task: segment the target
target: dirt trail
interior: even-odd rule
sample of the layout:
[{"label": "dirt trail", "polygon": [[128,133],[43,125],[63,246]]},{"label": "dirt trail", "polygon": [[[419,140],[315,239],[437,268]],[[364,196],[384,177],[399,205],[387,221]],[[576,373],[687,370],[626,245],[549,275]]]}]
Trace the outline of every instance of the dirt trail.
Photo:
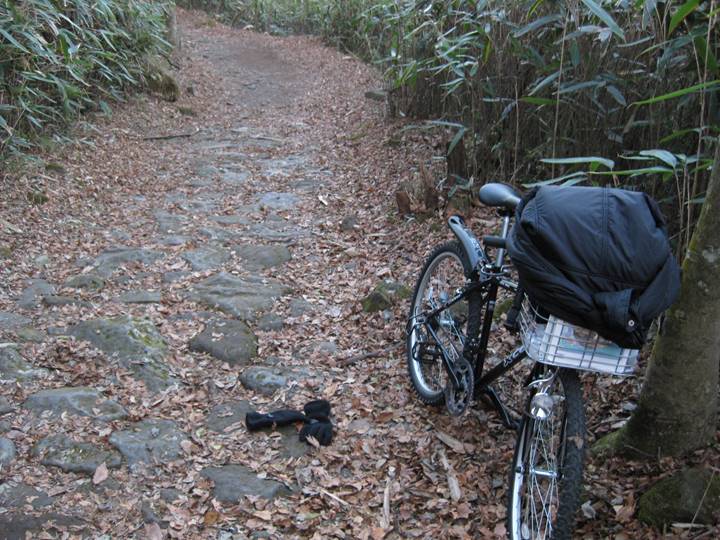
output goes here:
[{"label": "dirt trail", "polygon": [[[512,439],[493,416],[479,409],[458,420],[417,404],[406,378],[403,347],[405,301],[391,296],[392,305],[368,314],[359,303],[382,279],[411,287],[428,247],[446,236],[432,221],[402,221],[396,215],[394,193],[400,183],[418,180],[417,164],[430,156],[436,141],[421,134],[404,136],[384,120],[382,107],[362,96],[380,83],[370,68],[307,37],[277,38],[223,27],[202,14],[181,12],[181,101],[172,105],[144,95],[117,109],[110,119],[97,118],[76,127],[76,142],[43,157],[49,166],[19,178],[0,203],[0,538],[158,538],[466,538],[504,535],[505,483]],[[336,440],[320,450],[299,441],[296,426],[250,434],[243,425],[246,411],[297,408],[317,397],[331,401]],[[39,206],[27,202],[27,193],[46,192],[50,201]],[[462,497],[452,501],[447,478],[458,480]]]}]

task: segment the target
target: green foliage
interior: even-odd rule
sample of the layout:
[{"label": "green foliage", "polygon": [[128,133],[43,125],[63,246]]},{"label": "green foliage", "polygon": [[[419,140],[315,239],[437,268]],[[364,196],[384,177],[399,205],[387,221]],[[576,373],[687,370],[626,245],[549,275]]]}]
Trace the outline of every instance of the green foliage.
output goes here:
[{"label": "green foliage", "polygon": [[163,51],[169,47],[164,38],[167,3],[139,0],[0,0],[0,153],[19,153],[34,147],[45,133],[63,125],[85,111],[97,108],[109,112],[108,102],[118,99],[129,89],[143,83],[143,65],[147,55]]},{"label": "green foliage", "polygon": [[385,72],[393,109],[412,117],[434,120],[424,127],[448,131],[449,148],[456,148],[461,138],[468,157],[467,185],[477,185],[489,180],[513,181],[527,185],[547,183],[584,183],[621,185],[645,190],[662,201],[672,220],[672,229],[680,254],[688,240],[706,187],[716,138],[720,131],[720,70],[718,62],[718,1],[676,0],[580,0],[576,2],[551,2],[543,0],[299,0],[182,0],[182,6],[206,9],[233,24],[281,34],[293,32],[320,34],[327,42],[377,64]]}]

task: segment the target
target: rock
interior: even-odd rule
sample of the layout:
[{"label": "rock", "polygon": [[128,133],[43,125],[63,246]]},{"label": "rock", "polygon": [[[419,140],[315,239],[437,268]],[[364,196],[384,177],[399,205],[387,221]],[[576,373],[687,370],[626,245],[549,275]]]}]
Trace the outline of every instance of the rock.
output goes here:
[{"label": "rock", "polygon": [[661,530],[666,526],[674,522],[705,524],[712,524],[720,517],[717,512],[720,507],[720,479],[708,470],[700,468],[692,468],[683,470],[656,483],[641,496],[638,502],[638,517],[641,521],[654,526]]},{"label": "rock", "polygon": [[257,314],[268,310],[272,307],[277,297],[292,292],[290,288],[276,281],[254,278],[242,279],[222,272],[199,283],[192,287],[188,295],[189,299],[220,310],[234,317],[245,320],[254,320]]},{"label": "rock", "polygon": [[296,240],[302,236],[306,235],[305,231],[298,228],[286,221],[280,221],[268,219],[263,222],[253,225],[248,229],[247,233],[262,240],[273,242],[291,242]]},{"label": "rock", "polygon": [[375,101],[382,102],[386,102],[387,98],[387,92],[383,90],[370,90],[365,92],[365,98]]},{"label": "rock", "polygon": [[23,291],[17,303],[20,308],[30,309],[37,307],[45,296],[55,294],[55,287],[43,279],[34,279],[28,281],[28,286]]},{"label": "rock", "polygon": [[207,238],[212,242],[226,244],[238,241],[243,236],[238,231],[230,230],[220,227],[205,227],[198,230],[199,234]]},{"label": "rock", "polygon": [[8,413],[14,411],[14,408],[7,398],[4,396],[0,396],[0,415],[3,415]]},{"label": "rock", "polygon": [[161,211],[156,211],[154,214],[158,227],[159,233],[167,234],[178,233],[187,225],[189,221],[187,217],[181,215],[173,214]]},{"label": "rock", "polygon": [[249,172],[243,171],[223,170],[221,181],[226,184],[233,185],[240,185],[244,183],[249,176]]},{"label": "rock", "polygon": [[183,254],[182,258],[188,262],[194,271],[203,271],[217,268],[221,266],[225,263],[230,260],[230,254],[227,250],[211,247],[201,248],[188,251]]},{"label": "rock", "polygon": [[283,484],[274,480],[259,478],[255,472],[245,466],[233,464],[218,467],[210,467],[203,469],[200,475],[214,482],[213,497],[221,502],[230,503],[238,503],[242,501],[244,496],[252,496],[270,499],[280,496],[286,496],[292,492]]},{"label": "rock", "polygon": [[148,524],[151,523],[160,523],[160,520],[157,515],[154,509],[150,500],[145,499],[141,503],[141,515],[144,523]]},{"label": "rock", "polygon": [[282,329],[284,322],[282,318],[276,314],[272,313],[267,313],[261,317],[257,322],[257,328],[262,331],[274,331]]},{"label": "rock", "polygon": [[262,207],[275,210],[288,210],[294,208],[300,200],[298,196],[292,193],[286,192],[269,192],[260,196],[258,200],[259,203]]},{"label": "rock", "polygon": [[117,358],[121,366],[132,371],[135,377],[145,382],[146,386],[152,391],[165,389],[178,382],[171,374],[164,360],[167,350],[166,343],[151,321],[122,316],[112,319],[97,319],[83,322],[67,329],[68,334],[89,342],[108,356]]},{"label": "rock", "polygon": [[190,342],[189,346],[192,351],[207,353],[216,358],[231,365],[246,364],[257,355],[257,339],[253,332],[244,322],[226,319],[217,319],[208,323],[203,331],[194,337]]},{"label": "rock", "polygon": [[240,380],[244,387],[262,394],[270,396],[277,390],[285,387],[292,382],[300,381],[311,376],[310,372],[303,368],[291,369],[274,366],[253,366],[244,370],[240,376]]},{"label": "rock", "polygon": [[140,304],[161,303],[161,293],[158,291],[146,291],[140,290],[138,291],[129,291],[120,295],[119,300],[124,303],[131,304]]},{"label": "rock", "polygon": [[80,527],[84,524],[80,518],[73,516],[68,516],[52,512],[38,515],[31,515],[25,512],[20,513],[10,513],[0,515],[0,530],[3,534],[3,540],[26,540],[26,538],[41,538],[40,533],[49,534],[51,531],[55,537],[62,537],[62,533],[56,527],[65,529],[69,527]]},{"label": "rock", "polygon": [[6,260],[11,258],[12,256],[13,251],[11,247],[4,245],[0,245],[0,260]]},{"label": "rock", "polygon": [[145,265],[149,265],[165,256],[162,252],[141,248],[132,248],[118,247],[103,251],[94,261],[92,265],[99,276],[104,277],[108,277],[120,268],[129,263],[137,263]]},{"label": "rock", "polygon": [[171,271],[163,274],[161,279],[163,283],[172,283],[183,279],[192,273],[185,271]]},{"label": "rock", "polygon": [[230,215],[214,216],[210,217],[211,220],[217,223],[224,225],[246,225],[250,223],[250,220],[244,215],[236,214],[234,215]]},{"label": "rock", "polygon": [[348,424],[347,429],[349,431],[355,432],[360,434],[364,434],[370,431],[372,427],[370,423],[367,419],[363,418],[358,418],[353,420]]},{"label": "rock", "polygon": [[9,439],[0,436],[0,468],[4,468],[10,465],[11,462],[15,460],[16,455],[16,451],[14,443]]},{"label": "rock", "polygon": [[125,286],[130,284],[134,285],[139,283],[148,278],[152,276],[153,274],[149,272],[137,272],[132,275],[122,274],[118,275],[113,278],[114,283],[120,286]]},{"label": "rock", "polygon": [[289,313],[291,317],[299,317],[305,313],[311,311],[313,308],[312,304],[303,298],[294,298],[289,305]]},{"label": "rock", "polygon": [[72,305],[77,305],[83,307],[91,307],[91,304],[89,302],[68,296],[51,295],[43,297],[42,302],[45,305],[49,307]]},{"label": "rock", "polygon": [[182,494],[182,492],[176,489],[172,488],[164,488],[159,490],[160,498],[164,501],[169,503],[179,499]]},{"label": "rock", "polygon": [[359,222],[357,216],[353,215],[348,216],[344,217],[341,223],[340,227],[342,231],[346,232],[350,232],[356,230],[359,226]]},{"label": "rock", "polygon": [[22,357],[15,348],[9,347],[0,348],[0,379],[20,382],[27,381],[38,378],[44,378],[48,376],[48,371],[41,368],[35,368],[26,361]]},{"label": "rock", "polygon": [[190,199],[188,200],[179,201],[178,205],[181,209],[192,214],[205,213],[209,213],[215,210],[217,206],[217,201],[206,199]]},{"label": "rock", "polygon": [[337,344],[331,341],[324,341],[316,344],[314,348],[315,352],[320,353],[324,355],[331,356],[337,353],[338,349]]},{"label": "rock", "polygon": [[48,255],[40,255],[40,256],[36,257],[33,262],[36,267],[40,269],[43,269],[49,265],[51,261]]},{"label": "rock", "polygon": [[240,245],[232,248],[242,261],[244,267],[251,271],[255,271],[278,266],[287,262],[291,259],[291,254],[287,247],[283,245]]},{"label": "rock", "polygon": [[127,411],[118,403],[112,400],[104,399],[97,390],[87,387],[67,387],[62,388],[43,390],[29,396],[23,404],[23,408],[37,412],[49,410],[56,414],[64,412],[71,414],[90,417],[98,420],[107,421],[122,419],[127,417]]},{"label": "rock", "polygon": [[277,175],[286,176],[304,167],[307,161],[305,157],[297,155],[278,159],[272,159],[260,160],[259,163],[263,168],[263,173],[267,176],[275,176]]},{"label": "rock", "polygon": [[237,429],[245,429],[245,416],[247,412],[254,410],[254,407],[247,401],[244,400],[240,401],[234,401],[218,405],[212,408],[206,420],[206,425],[209,430],[220,433],[225,433],[226,428],[235,424]]},{"label": "rock", "polygon": [[64,283],[64,287],[79,289],[85,289],[97,292],[103,289],[106,283],[102,277],[94,274],[80,274],[69,279]]},{"label": "rock", "polygon": [[212,165],[208,164],[200,164],[195,170],[195,174],[202,177],[212,177],[216,176],[221,172],[218,168]]},{"label": "rock", "polygon": [[30,319],[26,317],[10,312],[4,312],[0,311],[0,330],[10,330],[30,324]]},{"label": "rock", "polygon": [[130,429],[123,431],[116,431],[111,434],[109,441],[123,456],[130,465],[142,463],[162,463],[179,458],[184,454],[180,444],[183,440],[187,440],[187,436],[177,428],[175,422],[169,420],[155,419],[148,419],[131,425]]},{"label": "rock", "polygon": [[16,333],[17,338],[22,342],[26,342],[41,343],[45,340],[46,336],[44,332],[38,330],[30,327],[25,327],[17,330]]},{"label": "rock", "polygon": [[404,285],[391,281],[385,280],[379,283],[369,295],[362,300],[363,310],[368,313],[381,311],[391,308],[398,300],[410,298],[412,291]]},{"label": "rock", "polygon": [[73,472],[93,475],[97,467],[104,463],[109,468],[119,468],[121,463],[121,457],[116,451],[104,449],[94,444],[74,441],[66,435],[60,434],[46,437],[37,442],[32,450],[32,456],[41,458],[41,464],[58,467],[65,472]]},{"label": "rock", "polygon": [[149,90],[158,94],[168,101],[175,102],[178,98],[180,94],[180,90],[178,84],[175,79],[163,66],[162,59],[158,56],[146,57],[143,71],[145,80]]},{"label": "rock", "polygon": [[54,499],[44,492],[37,490],[31,486],[25,484],[12,482],[6,482],[0,485],[0,507],[7,508],[20,508],[27,504],[31,504],[34,510],[35,509],[51,505]]},{"label": "rock", "polygon": [[177,235],[166,235],[159,238],[158,241],[159,244],[169,246],[181,246],[189,243],[193,240],[191,236]]}]

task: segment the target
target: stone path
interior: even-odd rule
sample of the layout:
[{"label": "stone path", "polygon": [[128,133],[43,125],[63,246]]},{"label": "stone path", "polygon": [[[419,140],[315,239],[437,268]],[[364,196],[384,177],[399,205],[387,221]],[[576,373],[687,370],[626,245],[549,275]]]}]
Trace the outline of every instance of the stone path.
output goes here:
[{"label": "stone path", "polygon": [[[320,153],[292,134],[312,131],[302,123],[302,98],[318,89],[319,80],[280,53],[240,36],[211,36],[190,17],[185,28],[189,51],[205,60],[224,87],[225,116],[208,120],[196,136],[160,142],[167,154],[183,156],[183,166],[163,163],[165,193],[117,194],[116,207],[132,209],[123,229],[104,230],[101,219],[87,228],[105,241],[92,240],[91,248],[70,254],[51,271],[24,282],[11,309],[0,312],[0,371],[0,475],[10,474],[0,487],[0,535],[9,539],[67,530],[92,538],[98,528],[116,531],[113,538],[138,529],[137,521],[110,526],[97,516],[120,508],[127,485],[143,498],[141,518],[172,531],[172,510],[198,505],[208,512],[208,495],[223,503],[238,504],[247,496],[271,499],[299,494],[302,486],[267,465],[276,458],[290,464],[308,455],[309,445],[299,442],[294,425],[253,439],[240,439],[247,410],[283,406],[296,396],[322,396],[322,382],[345,377],[332,359],[337,356],[340,329],[335,326],[347,309],[306,284],[301,265],[312,265],[313,273],[339,272],[349,277],[358,264],[329,268],[313,235],[327,225],[324,206],[333,174]],[[374,307],[390,309],[399,290],[390,286],[375,292]],[[275,124],[275,115],[287,109],[298,115],[295,128]],[[354,216],[332,226],[348,236],[360,229]],[[87,512],[68,506],[72,500],[87,500]],[[99,468],[108,468],[110,479],[96,482]],[[153,512],[161,503],[166,510],[162,520]],[[283,333],[289,329],[299,338],[290,343]],[[47,479],[51,482],[24,483],[28,477]],[[269,350],[284,354],[282,359],[267,354]]]}]

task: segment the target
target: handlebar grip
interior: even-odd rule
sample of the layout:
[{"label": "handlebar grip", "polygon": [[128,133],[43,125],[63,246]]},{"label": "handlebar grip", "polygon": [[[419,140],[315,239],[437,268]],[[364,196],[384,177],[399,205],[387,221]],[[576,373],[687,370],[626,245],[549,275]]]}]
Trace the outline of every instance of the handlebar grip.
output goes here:
[{"label": "handlebar grip", "polygon": [[497,236],[483,236],[483,242],[485,246],[502,249],[506,249],[506,238],[501,237]]}]

